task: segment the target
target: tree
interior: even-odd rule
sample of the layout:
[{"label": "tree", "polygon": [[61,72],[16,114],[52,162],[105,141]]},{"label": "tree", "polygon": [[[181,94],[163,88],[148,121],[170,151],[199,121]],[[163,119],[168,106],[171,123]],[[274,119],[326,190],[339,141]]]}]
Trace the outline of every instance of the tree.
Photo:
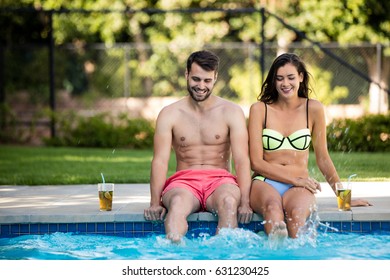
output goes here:
[{"label": "tree", "polygon": [[[377,67],[377,62],[378,56],[373,55],[361,47],[360,54],[365,60],[368,67],[369,76],[375,82],[370,84],[369,94],[370,100],[370,106],[369,111],[372,113],[386,113],[388,110],[388,93],[384,89],[389,89],[390,63],[390,1],[362,0],[329,0],[325,1],[317,0],[291,0],[284,1],[289,8],[282,11],[274,11],[278,14],[283,14],[283,18],[288,18],[288,23],[301,30],[311,39],[320,42],[337,42],[343,45],[350,44],[358,44],[369,42],[373,44],[377,44],[379,52],[383,52],[381,68]],[[292,36],[290,42],[297,38]],[[377,86],[380,85],[382,89]]]},{"label": "tree", "polygon": [[[383,53],[382,67],[378,69],[374,55],[366,53],[362,49],[360,54],[366,61],[370,77],[384,88],[389,88],[390,64],[390,47],[383,47],[389,45],[390,31],[390,2],[371,0],[288,0],[284,1],[274,0],[248,0],[244,1],[234,0],[215,0],[211,1],[199,0],[73,0],[4,0],[0,6],[32,7],[38,11],[42,9],[56,11],[54,18],[54,36],[57,45],[71,43],[81,46],[86,43],[103,42],[107,45],[120,42],[133,43],[136,47],[136,55],[132,56],[127,66],[143,81],[136,86],[147,92],[146,96],[157,95],[167,95],[181,90],[185,84],[181,72],[187,53],[182,54],[183,47],[195,49],[216,42],[235,42],[262,43],[259,35],[260,13],[237,14],[219,11],[213,11],[190,13],[178,13],[177,9],[221,8],[226,9],[264,8],[282,18],[290,25],[302,31],[309,39],[324,43],[336,41],[343,44],[371,42],[378,45],[378,49]],[[287,51],[291,42],[302,40],[297,33],[285,27],[274,16],[268,16],[265,28],[266,41],[279,44],[279,52]],[[229,70],[230,76],[234,78],[229,88],[236,96],[251,99],[243,87],[239,85],[239,81],[249,75],[244,67],[245,62]],[[379,91],[376,83],[372,83],[370,88],[371,104],[387,104],[387,95],[383,90]],[[10,28],[6,25],[0,32],[10,34]],[[169,43],[169,50],[162,50],[159,45]],[[340,89],[333,87],[329,88],[338,92],[334,97],[340,96]],[[34,33],[44,38],[47,31]],[[254,67],[254,73],[261,75],[259,68]],[[78,10],[78,12],[67,13],[67,9]],[[162,73],[162,78],[156,79],[157,73]],[[332,76],[325,76],[323,80],[331,80]],[[20,17],[24,25],[31,26]],[[145,46],[150,43],[152,50]],[[15,14],[13,20],[19,19]],[[374,102],[376,96],[378,101]]]},{"label": "tree", "polygon": [[[53,0],[43,1],[25,0],[32,3],[37,7],[41,7],[47,10],[83,9],[104,11],[106,9],[115,10],[119,13],[107,13],[106,15],[97,17],[95,13],[57,13],[54,19],[54,36],[57,44],[75,42],[79,44],[97,42],[103,42],[108,45],[117,42],[134,43],[138,54],[128,65],[143,81],[142,86],[146,97],[154,94],[165,95],[180,91],[183,87],[184,81],[178,70],[183,67],[187,54],[181,55],[183,47],[196,49],[212,42],[241,41],[259,41],[258,35],[259,15],[245,15],[216,11],[188,13],[178,13],[178,9],[220,8],[227,9],[252,8],[258,5],[256,0],[242,1],[234,1],[216,0],[211,3],[200,0],[181,1],[177,0],[166,1],[158,0],[127,0],[123,1],[95,0],[74,1],[64,0]],[[169,43],[169,50],[163,51],[159,48],[162,43]],[[155,80],[157,72],[164,74],[160,80]],[[151,44],[152,50],[148,50],[146,44]],[[172,60],[172,52],[178,60]]]}]

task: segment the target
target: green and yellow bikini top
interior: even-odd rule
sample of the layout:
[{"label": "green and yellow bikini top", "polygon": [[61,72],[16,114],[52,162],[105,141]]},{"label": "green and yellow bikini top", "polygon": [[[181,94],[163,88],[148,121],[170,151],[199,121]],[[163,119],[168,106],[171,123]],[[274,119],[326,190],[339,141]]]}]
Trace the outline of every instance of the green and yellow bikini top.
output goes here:
[{"label": "green and yellow bikini top", "polygon": [[267,116],[267,106],[265,103],[265,127],[263,130],[263,134],[262,138],[263,144],[263,149],[267,151],[273,151],[286,149],[291,150],[303,151],[308,149],[310,145],[311,139],[311,135],[310,130],[308,126],[308,105],[309,99],[307,99],[306,108],[307,128],[301,129],[294,132],[285,138],[281,133],[277,131],[272,129],[266,128]]}]

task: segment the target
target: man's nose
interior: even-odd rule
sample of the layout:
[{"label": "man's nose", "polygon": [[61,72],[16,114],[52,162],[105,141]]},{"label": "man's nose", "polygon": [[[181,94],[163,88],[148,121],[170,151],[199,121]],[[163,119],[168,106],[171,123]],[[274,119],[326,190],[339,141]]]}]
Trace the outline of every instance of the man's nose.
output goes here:
[{"label": "man's nose", "polygon": [[198,86],[200,89],[204,89],[205,87],[205,82],[204,81],[200,81],[198,84]]}]

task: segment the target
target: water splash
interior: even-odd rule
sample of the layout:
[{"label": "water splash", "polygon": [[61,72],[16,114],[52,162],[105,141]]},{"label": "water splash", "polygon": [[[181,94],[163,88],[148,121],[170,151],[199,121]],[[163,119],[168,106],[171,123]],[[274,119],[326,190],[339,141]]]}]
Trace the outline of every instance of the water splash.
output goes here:
[{"label": "water splash", "polygon": [[298,243],[301,247],[302,246],[307,244],[313,247],[317,247],[317,238],[319,233],[318,232],[319,226],[323,229],[325,233],[329,230],[338,231],[337,229],[329,226],[329,223],[323,224],[325,223],[322,223],[318,214],[318,209],[316,205],[314,205],[310,210],[310,215],[306,221],[304,226],[299,229],[297,234],[298,238],[297,237]]},{"label": "water splash", "polygon": [[198,238],[185,238],[185,243],[177,245],[172,243],[162,235],[152,235],[140,238],[117,237],[102,235],[90,235],[66,233],[56,233],[38,236],[29,235],[12,238],[0,238],[0,259],[36,259],[51,260],[79,259],[90,260],[94,259],[127,260],[157,260],[161,259],[170,260],[176,259],[181,260],[201,259],[206,260],[235,260],[239,259],[246,260],[312,260],[338,259],[347,260],[390,259],[390,235],[386,234],[330,233],[318,233],[316,247],[296,239],[286,238],[284,247],[275,250],[269,247],[268,238],[263,231],[258,234],[248,230],[238,228],[236,229],[221,229],[220,234],[211,236],[207,234]]}]

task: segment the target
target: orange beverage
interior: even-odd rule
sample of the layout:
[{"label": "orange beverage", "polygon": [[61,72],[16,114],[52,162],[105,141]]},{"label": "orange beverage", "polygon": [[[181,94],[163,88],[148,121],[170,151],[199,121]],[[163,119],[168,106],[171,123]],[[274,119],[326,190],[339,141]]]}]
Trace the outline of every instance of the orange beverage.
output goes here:
[{"label": "orange beverage", "polygon": [[351,190],[349,189],[338,189],[337,192],[337,197],[338,207],[339,211],[347,211],[351,209]]},{"label": "orange beverage", "polygon": [[110,183],[99,183],[98,186],[99,203],[100,207],[99,206],[100,211],[110,211],[112,210],[112,206],[114,189],[114,184]]},{"label": "orange beverage", "polygon": [[337,184],[336,182],[336,190],[338,209],[340,211],[347,211],[351,210],[351,189],[349,184],[343,185],[344,184],[338,182]]}]

